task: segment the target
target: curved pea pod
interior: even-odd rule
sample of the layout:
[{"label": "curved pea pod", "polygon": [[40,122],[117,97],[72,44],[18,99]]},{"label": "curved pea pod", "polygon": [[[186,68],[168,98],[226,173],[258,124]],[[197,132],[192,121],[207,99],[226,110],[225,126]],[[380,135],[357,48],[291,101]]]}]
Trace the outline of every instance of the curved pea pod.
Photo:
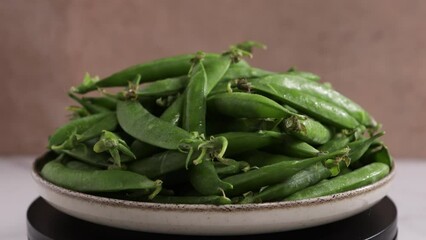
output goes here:
[{"label": "curved pea pod", "polygon": [[374,149],[367,157],[366,162],[380,162],[386,164],[391,168],[393,167],[393,159],[388,149],[385,145],[380,145],[379,147]]},{"label": "curved pea pod", "polygon": [[322,180],[327,178],[331,176],[330,171],[320,163],[316,163],[298,172],[281,183],[268,187],[264,190],[252,196],[249,196],[243,199],[241,203],[256,203],[272,201],[279,201],[292,194],[315,184]]},{"label": "curved pea pod", "polygon": [[389,166],[383,163],[372,163],[353,171],[326,181],[322,181],[314,185],[297,192],[284,199],[288,201],[293,200],[307,199],[312,198],[330,195],[359,188],[373,183],[385,177],[389,172]]},{"label": "curved pea pod", "polygon": [[287,161],[302,160],[299,158],[291,157],[279,154],[272,154],[264,151],[254,150],[253,151],[249,151],[237,156],[236,155],[236,159],[246,161],[250,166],[257,167],[261,167],[278,163],[285,161]]},{"label": "curved pea pod", "polygon": [[114,112],[106,112],[92,115],[78,119],[74,120],[63,126],[57,129],[54,133],[49,139],[48,146],[53,149],[53,148],[58,147],[65,142],[74,134],[76,135],[76,140],[80,142],[93,138],[100,135],[103,130],[113,131],[117,125],[117,119]]},{"label": "curved pea pod", "polygon": [[369,126],[373,126],[377,124],[374,121],[370,116],[364,109],[354,102],[348,98],[338,92],[323,84],[304,79],[300,77],[284,74],[278,75],[279,74],[262,78],[262,82],[267,83],[272,83],[277,84],[284,88],[288,90],[296,90],[302,93],[307,95],[311,95],[329,102],[333,104],[346,111],[351,116],[364,125]]},{"label": "curved pea pod", "polygon": [[224,192],[230,196],[234,196],[239,195],[245,193],[249,191],[254,191],[258,190],[262,187],[274,184],[281,182],[295,174],[300,171],[312,165],[325,160],[339,157],[344,156],[348,153],[349,149],[342,149],[335,152],[323,155],[317,157],[300,160],[290,161],[284,161],[275,164],[269,165],[243,173],[231,176],[223,179],[223,181],[227,182],[233,185],[233,189]]},{"label": "curved pea pod", "polygon": [[375,140],[384,135],[384,132],[381,132],[369,138],[362,139],[349,143],[348,145],[351,150],[349,154],[349,158],[350,158],[352,164],[358,161],[366,152],[370,146]]},{"label": "curved pea pod", "polygon": [[247,151],[261,148],[272,144],[282,137],[281,133],[270,131],[261,131],[257,132],[231,132],[221,133],[214,136],[219,136],[227,138],[228,144],[227,149],[225,155],[230,156],[238,154]]},{"label": "curved pea pod", "polygon": [[189,175],[190,177],[190,181],[193,187],[200,193],[204,195],[221,195],[225,191],[229,190],[233,188],[232,184],[225,181],[221,180],[217,174],[212,161],[208,160],[204,160],[199,164],[195,165],[191,167]]},{"label": "curved pea pod", "polygon": [[288,156],[301,158],[312,157],[317,156],[320,152],[319,150],[307,143],[300,140],[294,138],[288,135],[283,135],[282,139],[280,141],[276,141],[274,144],[267,147],[267,150],[272,151],[270,152],[286,155]]},{"label": "curved pea pod", "polygon": [[295,108],[318,120],[340,128],[344,128],[353,129],[360,125],[357,120],[350,115],[343,109],[317,96],[312,95],[299,91],[298,89],[286,88],[274,81],[262,81],[266,79],[274,77],[275,76],[267,76],[269,77],[248,80],[252,89],[265,93],[274,97],[278,100]]},{"label": "curved pea pod", "polygon": [[216,112],[229,116],[237,118],[287,118],[293,114],[276,102],[268,98],[261,95],[241,92],[235,92],[231,93],[223,93],[214,95],[208,98],[207,106]]},{"label": "curved pea pod", "polygon": [[[127,86],[130,79],[139,74],[141,75],[141,83],[155,81],[157,80],[186,75],[191,67],[191,61],[194,57],[193,53],[186,55],[182,55],[160,59],[142,64],[135,65],[113,74],[99,81],[88,79],[78,86],[71,89],[75,92],[83,94],[98,88],[114,87],[123,86]],[[216,58],[219,56],[215,54],[207,54],[205,58]]]},{"label": "curved pea pod", "polygon": [[169,78],[153,82],[148,85],[138,89],[137,94],[140,96],[151,96],[160,97],[172,95],[176,94],[184,90],[187,85],[190,79],[186,76],[181,76],[179,77]]},{"label": "curved pea pod", "polygon": [[178,149],[182,141],[183,140],[192,138],[192,135],[188,132],[180,128],[175,126],[169,122],[167,122],[156,117],[150,113],[137,101],[119,101],[117,105],[117,117],[120,125],[126,133],[143,142],[166,149]]},{"label": "curved pea pod", "polygon": [[215,195],[211,196],[161,196],[159,195],[157,196],[151,200],[152,202],[161,203],[183,204],[205,204],[218,205],[222,205],[231,204],[232,203],[230,199],[224,196],[219,196]]},{"label": "curved pea pod", "polygon": [[313,119],[308,117],[293,116],[284,120],[284,131],[297,138],[310,144],[316,145],[320,144],[324,144],[330,140],[332,135],[332,131],[330,129],[319,122]]},{"label": "curved pea pod", "polygon": [[144,175],[150,178],[157,178],[163,175],[179,170],[184,169],[186,162],[187,154],[177,151],[166,151],[154,155],[150,157],[139,160],[133,162],[128,164],[127,169],[134,172]]},{"label": "curved pea pod", "polygon": [[53,160],[44,165],[41,171],[42,176],[49,181],[59,186],[69,189],[82,192],[107,192],[127,190],[146,189],[157,191],[161,190],[161,182],[157,181],[153,181],[142,175],[128,171],[118,170],[78,170],[65,167],[59,160]]}]

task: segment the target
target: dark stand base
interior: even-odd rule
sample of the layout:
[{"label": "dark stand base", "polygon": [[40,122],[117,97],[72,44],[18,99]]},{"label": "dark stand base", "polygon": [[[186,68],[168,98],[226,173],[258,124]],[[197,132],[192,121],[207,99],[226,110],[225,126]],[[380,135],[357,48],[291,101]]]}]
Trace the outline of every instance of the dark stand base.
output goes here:
[{"label": "dark stand base", "polygon": [[27,234],[29,240],[67,240],[100,239],[104,240],[111,239],[127,240],[140,239],[183,239],[187,240],[196,239],[233,239],[244,238],[245,240],[278,239],[314,239],[318,240],[322,239],[327,240],[362,240],[366,239],[395,240],[397,237],[397,210],[395,205],[387,196],[378,203],[369,209],[355,216],[336,222],[316,227],[293,231],[258,235],[213,237],[205,236],[189,236],[158,234],[132,231],[114,228],[87,222],[70,216],[58,211],[41,198],[36,199],[30,206],[27,212]]}]

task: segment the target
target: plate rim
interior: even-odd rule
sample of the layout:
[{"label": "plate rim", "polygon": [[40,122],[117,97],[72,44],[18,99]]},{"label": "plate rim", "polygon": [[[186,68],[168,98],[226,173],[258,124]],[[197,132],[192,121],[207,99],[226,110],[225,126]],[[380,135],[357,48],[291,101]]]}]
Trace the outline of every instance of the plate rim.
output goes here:
[{"label": "plate rim", "polygon": [[209,204],[186,204],[164,203],[155,203],[136,201],[109,198],[105,197],[97,196],[68,189],[54,184],[43,178],[40,173],[42,163],[49,153],[50,152],[48,152],[35,159],[32,165],[32,177],[37,183],[59,194],[77,199],[94,203],[116,207],[136,208],[139,210],[154,210],[175,211],[179,212],[184,211],[200,211],[204,212],[209,211],[214,212],[245,211],[261,211],[279,208],[297,208],[307,206],[319,205],[335,201],[341,201],[345,199],[361,195],[365,193],[373,191],[378,188],[391,182],[395,175],[395,163],[393,162],[388,175],[376,182],[363,187],[352,190],[316,198],[306,199],[291,201],[268,202],[262,203],[238,204],[217,205]]}]

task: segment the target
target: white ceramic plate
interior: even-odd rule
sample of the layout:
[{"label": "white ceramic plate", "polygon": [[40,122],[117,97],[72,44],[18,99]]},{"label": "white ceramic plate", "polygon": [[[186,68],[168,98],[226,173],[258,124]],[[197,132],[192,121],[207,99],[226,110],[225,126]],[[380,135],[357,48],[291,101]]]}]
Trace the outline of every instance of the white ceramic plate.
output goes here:
[{"label": "white ceramic plate", "polygon": [[305,228],[333,222],[359,213],[373,205],[386,196],[395,173],[394,166],[389,175],[374,184],[354,190],[329,196],[306,200],[256,204],[218,206],[206,205],[162,204],[129,201],[106,198],[72,191],[55,185],[43,179],[39,173],[43,161],[43,157],[35,161],[32,174],[38,186],[40,195],[57,209],[72,216],[88,221],[109,226],[138,231],[173,234],[200,235],[235,235],[267,233]]}]

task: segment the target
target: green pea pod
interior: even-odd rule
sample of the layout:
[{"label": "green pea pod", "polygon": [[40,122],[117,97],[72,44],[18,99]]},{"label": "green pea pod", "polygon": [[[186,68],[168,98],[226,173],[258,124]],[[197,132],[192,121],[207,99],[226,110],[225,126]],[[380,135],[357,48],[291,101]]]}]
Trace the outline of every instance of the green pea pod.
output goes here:
[{"label": "green pea pod", "polygon": [[256,203],[272,201],[279,201],[292,194],[317,183],[322,180],[327,178],[331,176],[330,170],[324,167],[322,163],[316,163],[298,172],[281,183],[276,184],[271,186],[260,192],[252,196],[249,196],[243,199],[241,203]]},{"label": "green pea pod", "polygon": [[127,170],[135,172],[144,175],[150,178],[157,178],[163,175],[179,170],[184,169],[185,167],[187,155],[178,151],[166,151],[154,155],[150,157],[135,161],[129,164]]},{"label": "green pea pod", "polygon": [[239,92],[232,93],[223,93],[214,95],[208,98],[208,108],[210,108],[214,111],[225,115],[237,118],[286,118],[293,115],[292,113],[276,102],[268,98],[261,95]]},{"label": "green pea pod", "polygon": [[112,111],[116,110],[117,99],[107,96],[103,96],[105,97],[83,97],[82,100],[86,101],[94,105],[99,106]]},{"label": "green pea pod", "polygon": [[92,165],[100,167],[107,167],[111,165],[111,162],[107,159],[109,159],[108,155],[95,153],[93,150],[93,144],[85,143],[78,143],[74,148],[70,149],[63,149],[58,152],[63,153],[71,157]]},{"label": "green pea pod", "polygon": [[229,190],[233,188],[232,184],[227,183],[226,181],[222,181],[219,177],[216,172],[212,161],[207,160],[203,160],[200,164],[194,165],[190,170],[189,177],[190,175],[190,181],[193,187],[200,193],[204,195],[221,195],[225,191]]},{"label": "green pea pod", "polygon": [[161,151],[161,149],[157,147],[144,142],[138,141],[140,140],[135,139],[130,145],[130,150],[133,152],[136,157],[136,159],[140,159],[148,157],[153,155]]},{"label": "green pea pod", "polygon": [[109,112],[110,110],[110,109],[94,104],[87,100],[82,98],[79,98],[75,95],[70,92],[68,94],[71,98],[77,102],[89,112],[89,113],[94,114],[106,112]]},{"label": "green pea pod", "polygon": [[289,161],[300,160],[299,158],[291,157],[279,154],[272,154],[264,151],[254,150],[253,151],[249,151],[240,155],[239,154],[236,158],[239,160],[243,160],[247,162],[250,166],[257,167],[261,167],[278,163],[285,161]]},{"label": "green pea pod", "polygon": [[188,77],[186,76],[181,76],[179,77],[169,78],[153,82],[146,86],[138,90],[137,93],[140,96],[150,96],[161,97],[165,96],[174,95],[184,90],[187,85],[189,81]]},{"label": "green pea pod", "polygon": [[244,172],[248,171],[250,169],[250,165],[246,162],[244,161],[238,161],[231,159],[225,159],[225,161],[223,162],[214,162],[214,166],[216,173],[220,176],[238,174],[236,173]]},{"label": "green pea pod", "polygon": [[231,65],[231,66],[223,77],[221,81],[222,82],[226,82],[230,80],[233,80],[243,78],[247,79],[254,78],[262,77],[275,74],[274,72],[267,71],[262,69],[237,65],[233,64],[235,65]]},{"label": "green pea pod", "polygon": [[66,167],[71,169],[80,170],[92,171],[95,170],[100,170],[100,169],[92,165],[84,163],[84,162],[77,161],[73,160],[68,160],[70,161],[66,161],[65,166]]},{"label": "green pea pod", "polygon": [[351,165],[352,164],[358,161],[366,152],[370,146],[375,140],[384,135],[384,132],[380,132],[370,138],[361,139],[350,143],[347,145],[349,146],[351,150],[349,154],[349,157],[351,161]]},{"label": "green pea pod", "polygon": [[180,125],[182,118],[181,119],[183,104],[184,106],[184,99],[183,95],[179,95],[175,101],[164,111],[160,117],[160,119],[165,120],[163,121],[169,122],[173,125],[178,126]]},{"label": "green pea pod", "polygon": [[316,96],[301,92],[297,89],[285,88],[276,82],[268,81],[261,81],[272,76],[268,77],[248,80],[252,88],[259,91],[273,96],[279,100],[315,118],[320,121],[330,124],[339,128],[344,128],[353,129],[360,125],[357,120],[351,116],[343,109],[325,100]]},{"label": "green pea pod", "polygon": [[324,144],[331,139],[332,133],[330,129],[319,122],[313,119],[308,117],[293,116],[284,120],[284,128],[286,132],[295,137],[310,144],[316,145],[320,144]]},{"label": "green pea pod", "polygon": [[230,199],[224,196],[215,196],[217,195],[211,196],[161,196],[159,195],[157,196],[151,200],[152,202],[161,203],[183,204],[203,204],[222,205],[230,204],[232,203]]},{"label": "green pea pod", "polygon": [[118,122],[125,132],[139,140],[155,146],[167,149],[178,149],[183,140],[192,138],[192,135],[188,132],[180,128],[175,126],[169,122],[167,122],[156,117],[149,112],[137,101],[119,101],[117,105],[117,114]]},{"label": "green pea pod", "polygon": [[[73,91],[82,94],[89,92],[98,88],[114,87],[123,86],[127,86],[130,79],[139,74],[141,75],[141,83],[155,81],[157,80],[186,75],[191,67],[191,62],[189,61],[195,57],[192,53],[188,55],[182,55],[160,59],[145,63],[133,66],[113,74],[99,81],[87,81],[73,89]],[[215,54],[207,54],[205,58],[216,58],[219,56]]]},{"label": "green pea pod", "polygon": [[69,189],[82,192],[103,192],[127,190],[146,189],[157,190],[161,189],[161,182],[153,181],[142,175],[128,171],[118,170],[95,170],[93,171],[73,169],[65,167],[60,161],[55,160],[49,162],[44,165],[41,171],[42,176],[49,181],[59,186]]},{"label": "green pea pod", "polygon": [[314,147],[307,143],[294,138],[288,135],[283,135],[282,139],[269,146],[267,149],[268,150],[274,153],[281,154],[293,157],[301,158],[312,157],[316,156],[321,152]]},{"label": "green pea pod", "polygon": [[231,176],[223,179],[223,181],[227,182],[233,185],[233,189],[224,192],[229,196],[234,196],[239,195],[245,193],[249,191],[257,191],[262,187],[274,184],[281,182],[295,174],[300,171],[316,163],[330,159],[344,156],[348,153],[349,149],[342,149],[335,152],[311,158],[301,160],[289,161],[284,161],[275,164],[269,165],[243,173]]},{"label": "green pea pod", "polygon": [[79,135],[77,141],[84,141],[91,138],[95,137],[101,134],[103,130],[114,130],[117,125],[117,121],[114,112],[106,112],[92,115],[82,118],[74,120],[63,126],[57,129],[53,135],[49,139],[48,146],[51,148],[55,146],[59,146],[69,139],[72,134]]},{"label": "green pea pod", "polygon": [[383,163],[378,163],[376,162],[340,176],[338,176],[327,181],[322,181],[314,185],[299,191],[295,193],[284,199],[285,201],[296,200],[314,198],[334,194],[351,190],[365,186],[376,182],[386,176],[389,172],[389,166]]},{"label": "green pea pod", "polygon": [[190,132],[197,132],[200,134],[205,134],[206,110],[206,100],[207,82],[208,76],[205,68],[204,67],[203,60],[199,58],[192,69],[191,76],[188,84],[183,95],[184,99],[182,119],[182,128]]},{"label": "green pea pod", "polygon": [[322,84],[315,82],[299,77],[286,74],[279,75],[269,76],[258,80],[266,84],[269,83],[273,83],[278,85],[288,90],[295,90],[299,92],[303,95],[309,95],[314,96],[321,99],[329,102],[335,105],[349,113],[349,115],[356,119],[358,122],[363,124],[367,126],[371,126],[375,125],[372,120],[368,113],[361,107],[357,104],[348,98],[344,96],[338,92]]},{"label": "green pea pod", "polygon": [[230,156],[242,153],[248,151],[261,148],[272,144],[282,137],[281,133],[270,131],[262,131],[258,132],[233,132],[221,133],[214,136],[226,137],[228,144],[226,152],[226,156]]},{"label": "green pea pod", "polygon": [[335,151],[342,148],[346,147],[348,145],[352,138],[352,136],[349,136],[343,133],[338,133],[334,135],[334,136],[331,140],[326,143],[318,148],[321,152],[330,152]]}]

